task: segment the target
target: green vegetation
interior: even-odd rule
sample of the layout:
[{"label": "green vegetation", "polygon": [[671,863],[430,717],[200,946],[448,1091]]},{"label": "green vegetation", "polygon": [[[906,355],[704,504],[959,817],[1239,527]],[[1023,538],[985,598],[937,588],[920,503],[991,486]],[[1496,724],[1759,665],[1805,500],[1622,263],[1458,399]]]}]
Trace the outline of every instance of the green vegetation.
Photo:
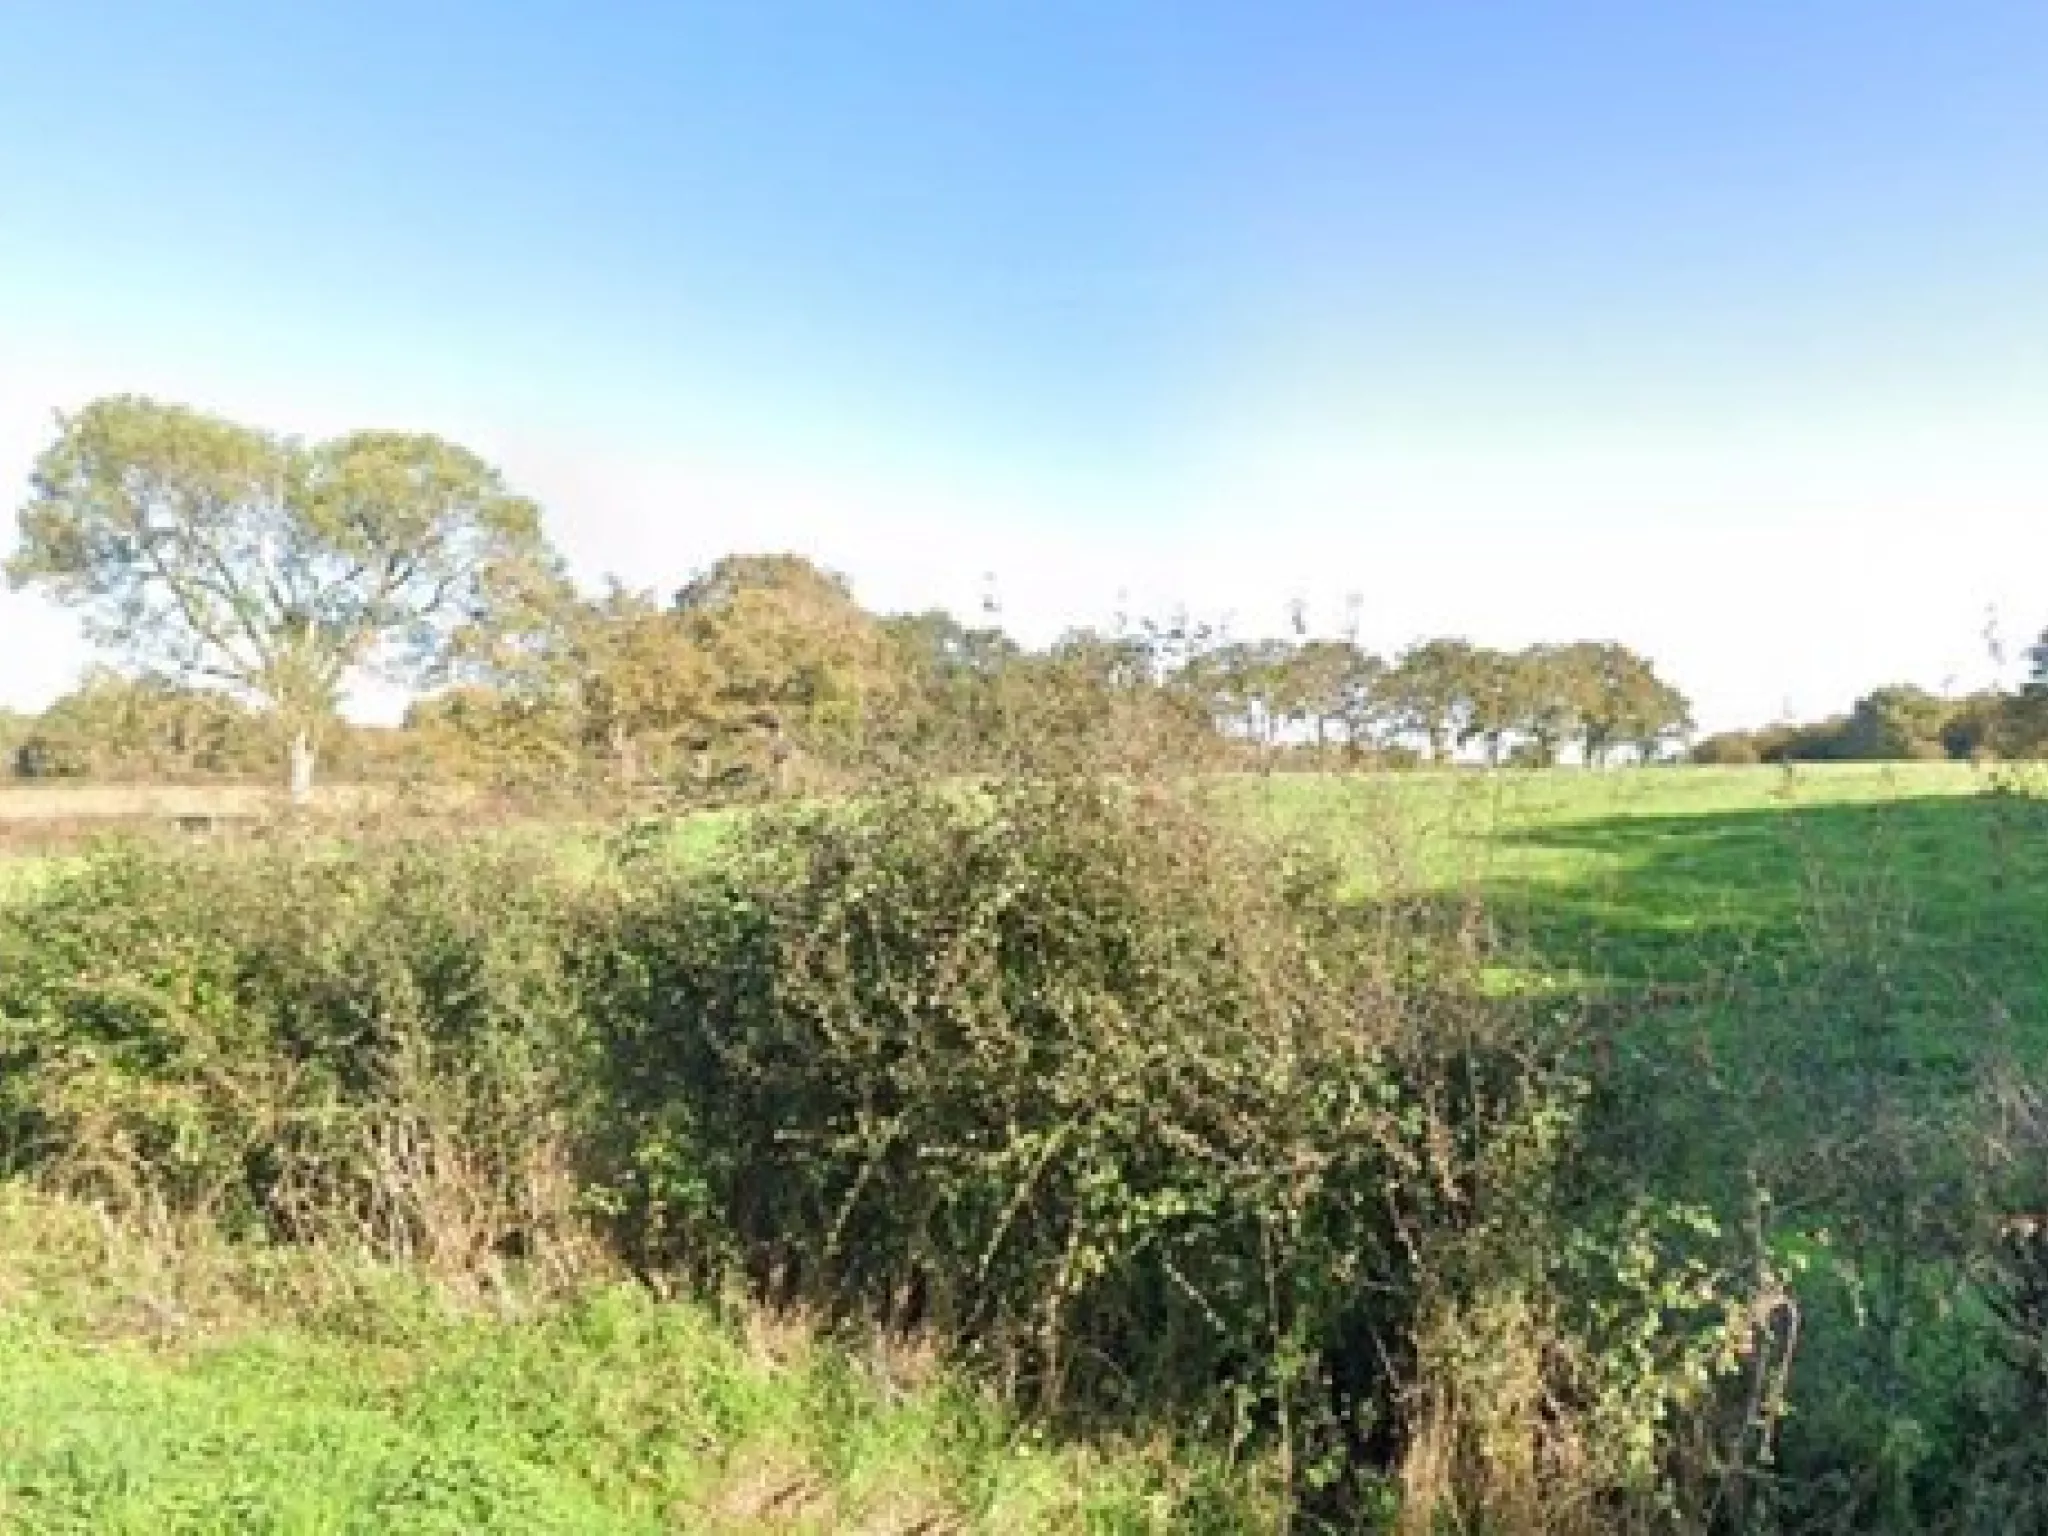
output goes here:
[{"label": "green vegetation", "polygon": [[[1688,699],[1645,657],[1616,640],[1545,642],[1506,652],[1453,636],[1425,638],[1384,659],[1295,615],[1295,638],[1238,639],[1192,618],[1071,631],[1040,650],[942,613],[872,614],[839,577],[792,553],[730,554],[663,594],[619,587],[579,594],[546,540],[539,510],[466,449],[426,436],[367,431],[313,446],[153,400],[115,396],[67,417],[40,460],[8,574],[76,608],[127,669],[93,672],[37,719],[0,719],[0,751],[15,776],[126,782],[229,782],[267,774],[288,755],[294,798],[309,803],[314,758],[353,781],[489,787],[565,807],[604,798],[700,805],[843,791],[920,776],[1001,772],[1048,751],[1108,768],[1168,756],[1194,769],[1658,763],[1681,753],[1694,728]],[[2048,649],[2027,688],[1951,700],[1908,686],[1878,687],[1834,720],[1715,735],[1692,749],[1700,763],[2007,760],[2039,756],[2048,743]],[[406,683],[420,695],[402,728],[349,725],[337,711],[347,687],[373,678]]]},{"label": "green vegetation", "polygon": [[38,459],[7,574],[15,585],[36,585],[83,612],[91,636],[180,684],[200,683],[263,706],[280,742],[289,744],[294,792],[310,791],[319,736],[335,716],[345,685],[369,671],[428,685],[447,678],[458,662],[533,640],[563,585],[556,557],[541,536],[538,507],[506,491],[495,471],[467,451],[427,435],[367,430],[315,446],[144,397],[104,398],[61,420],[58,437]]},{"label": "green vegetation", "polygon": [[273,1249],[235,1251],[192,1228],[137,1240],[83,1206],[0,1185],[0,1529],[46,1532],[605,1532],[807,1530],[899,1531],[961,1524],[998,1531],[1151,1529],[1175,1469],[1134,1449],[1109,1462],[1035,1442],[981,1395],[948,1381],[923,1356],[855,1356],[792,1322],[745,1328],[698,1305],[656,1301],[639,1288],[612,1284],[551,1305],[500,1293],[462,1305],[400,1272]]},{"label": "green vegetation", "polygon": [[[2048,808],[2005,772],[1923,765],[1532,773],[1005,779],[573,834],[439,832],[107,848],[15,875],[0,915],[0,1139],[14,1151],[1,1372],[0,1482],[25,1528],[394,1528],[742,1528],[1263,1529],[1281,1500],[1327,1529],[1433,1508],[1519,1530],[1793,1527],[1820,1517],[1894,1530],[2024,1528],[2030,1488],[2034,1260],[2009,1235],[2046,1183],[2048,994],[2032,941],[2048,914]],[[923,1361],[906,1387],[876,1357]]]},{"label": "green vegetation", "polygon": [[[1068,635],[1040,651],[939,614],[881,616],[797,555],[728,556],[663,598],[569,590],[530,507],[460,448],[384,433],[310,447],[146,401],[113,400],[68,419],[42,462],[11,569],[121,631],[138,675],[97,674],[39,720],[4,722],[16,769],[147,808],[141,781],[229,785],[290,748],[295,815],[243,785],[246,837],[181,804],[183,829],[0,866],[0,1519],[25,1529],[648,1529],[1999,1532],[2048,1526],[2048,967],[2048,808],[2021,757],[2048,741],[2048,651],[2026,689],[1962,700],[1878,688],[1839,721],[1702,743],[1710,768],[1669,762],[1690,728],[1685,699],[1624,645],[1575,641],[1507,653],[1436,637],[1384,661],[1339,638],[1239,642],[1190,622]],[[342,680],[388,666],[447,687],[383,733],[334,720]],[[314,747],[377,785],[310,794]]]},{"label": "green vegetation", "polygon": [[[860,1336],[919,1340],[1068,1445],[1187,1444],[1160,1474],[1123,1459],[1106,1476],[1148,1483],[1153,1523],[1260,1529],[1277,1500],[1348,1521],[1394,1500],[1542,1512],[1555,1503],[1543,1467],[1568,1456],[1573,1492],[1649,1509],[1661,1484],[1655,1440],[1613,1431],[1698,1405],[1742,1328],[1742,1274],[1700,1213],[1637,1201],[1585,1220],[1562,1199],[1584,1154],[1576,1075],[1544,1011],[1487,993],[1482,948],[1430,910],[1361,927],[1317,862],[1285,853],[1177,790],[1087,776],[904,790],[834,807],[761,811],[730,831],[718,857],[683,861],[638,833],[613,845],[617,879],[596,879],[519,840],[273,841],[240,848],[108,848],[7,906],[0,924],[0,1135],[21,1174],[137,1222],[165,1210],[261,1250],[368,1254],[445,1287],[513,1272],[538,1293],[577,1295],[610,1263],[702,1297],[739,1289]],[[1463,1344],[1542,1316],[1551,1344],[1541,1359],[1468,1359]],[[1551,1389],[1582,1405],[1521,1458],[1499,1465]],[[1186,1473],[1206,1458],[1234,1465],[1227,1489]],[[1481,1409],[1500,1387],[1524,1407]]]}]

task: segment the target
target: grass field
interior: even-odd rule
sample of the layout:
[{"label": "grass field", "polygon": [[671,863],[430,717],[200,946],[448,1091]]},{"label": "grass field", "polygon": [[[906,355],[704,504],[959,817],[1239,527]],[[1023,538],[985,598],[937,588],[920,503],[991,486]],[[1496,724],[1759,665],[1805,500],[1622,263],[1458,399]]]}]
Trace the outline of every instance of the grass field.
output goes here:
[{"label": "grass field", "polygon": [[1989,1064],[2007,1060],[2038,1070],[2048,1057],[2048,805],[2024,770],[1989,771],[1949,763],[1623,771],[1358,779],[1275,778],[1243,788],[1278,825],[1326,839],[1354,868],[1361,891],[1478,898],[1501,927],[1523,977],[1613,1002],[1619,1052],[1638,1070],[1635,1088],[1669,1119],[1668,1147],[1718,1179],[1762,1145],[1809,1140],[1874,1088],[1931,1104],[1969,1090]]},{"label": "grass field", "polygon": [[1325,838],[1355,868],[1361,889],[1476,894],[1527,949],[1530,962],[1561,974],[1674,987],[1746,976],[1757,985],[1796,986],[1800,966],[1852,941],[1859,926],[1897,945],[1892,983],[1935,1024],[1942,1010],[1969,1001],[2003,1008],[2020,1024],[2048,1032],[2048,972],[2032,949],[2048,909],[2048,801],[1996,790],[2004,782],[1966,766],[1942,764],[1717,769],[1358,780],[1278,777],[1244,789],[1279,826]]}]

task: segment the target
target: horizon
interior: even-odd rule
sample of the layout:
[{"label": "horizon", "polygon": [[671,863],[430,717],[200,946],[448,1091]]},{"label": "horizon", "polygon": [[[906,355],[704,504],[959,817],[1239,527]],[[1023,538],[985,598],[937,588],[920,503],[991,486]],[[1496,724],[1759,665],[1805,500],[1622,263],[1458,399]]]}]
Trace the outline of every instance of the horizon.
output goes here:
[{"label": "horizon", "polygon": [[[1309,4],[1283,18],[1154,0],[933,14],[910,5],[695,7],[662,18],[466,1],[423,20],[392,4],[311,17],[242,4],[80,6],[0,18],[0,50],[23,60],[93,59],[90,97],[66,68],[23,69],[0,99],[0,136],[39,148],[0,167],[0,477],[10,518],[57,413],[109,393],[144,393],[308,437],[379,425],[434,432],[479,451],[536,500],[577,576],[667,590],[726,552],[791,549],[845,574],[870,608],[977,614],[992,576],[1006,626],[1025,639],[1183,608],[1248,635],[1284,633],[1292,603],[1332,633],[1358,595],[1361,643],[1384,654],[1434,634],[1501,646],[1610,637],[1642,650],[1693,700],[1702,731],[1840,713],[1870,688],[1902,682],[1945,693],[2014,680],[2019,652],[2048,622],[2048,223],[2048,10],[2011,0],[1903,18],[1833,2],[1790,16],[1758,3],[1687,16],[1552,2],[1485,23]],[[68,617],[23,593],[0,592],[0,705],[41,708],[93,659]]]}]

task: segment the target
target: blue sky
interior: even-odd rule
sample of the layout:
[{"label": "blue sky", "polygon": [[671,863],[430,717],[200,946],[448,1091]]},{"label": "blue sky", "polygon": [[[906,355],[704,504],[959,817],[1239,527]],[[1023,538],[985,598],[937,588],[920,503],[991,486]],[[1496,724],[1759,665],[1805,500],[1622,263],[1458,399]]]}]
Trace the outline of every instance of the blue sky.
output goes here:
[{"label": "blue sky", "polygon": [[[1030,633],[1183,602],[1246,631],[1276,627],[1291,600],[1333,624],[1353,593],[1376,645],[1447,631],[1497,643],[1610,635],[1647,648],[1718,723],[1834,708],[1880,681],[1981,681],[1987,609],[2014,640],[2048,625],[2048,5],[2011,3],[1250,4],[1179,0],[730,0],[724,4],[30,3],[0,10],[0,480],[15,501],[55,411],[112,390],[142,390],[310,434],[375,423],[444,431],[490,454],[541,500],[579,571],[664,587],[728,549],[797,547],[847,571],[875,604],[972,606],[991,571],[1012,623]],[[65,617],[0,594],[0,702],[42,703],[86,658]]]}]

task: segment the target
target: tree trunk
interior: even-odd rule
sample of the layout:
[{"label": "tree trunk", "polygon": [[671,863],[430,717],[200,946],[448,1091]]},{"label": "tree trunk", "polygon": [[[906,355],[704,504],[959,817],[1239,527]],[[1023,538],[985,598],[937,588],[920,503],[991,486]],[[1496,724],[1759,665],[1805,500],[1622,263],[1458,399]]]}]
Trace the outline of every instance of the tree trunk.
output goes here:
[{"label": "tree trunk", "polygon": [[635,785],[639,776],[638,756],[635,742],[630,732],[624,726],[616,725],[612,728],[610,745],[613,754],[617,779],[622,787],[629,789]]},{"label": "tree trunk", "polygon": [[294,731],[289,744],[289,796],[294,807],[303,807],[309,804],[312,796],[316,762],[316,750],[311,731],[302,725]]}]

